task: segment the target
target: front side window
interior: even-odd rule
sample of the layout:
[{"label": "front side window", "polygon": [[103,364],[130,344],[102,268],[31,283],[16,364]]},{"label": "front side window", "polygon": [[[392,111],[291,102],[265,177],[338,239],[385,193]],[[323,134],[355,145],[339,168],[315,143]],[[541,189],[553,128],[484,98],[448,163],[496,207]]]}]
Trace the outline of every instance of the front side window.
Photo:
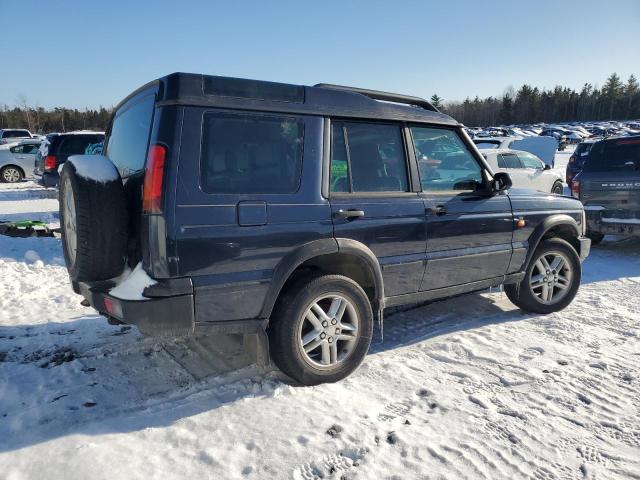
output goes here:
[{"label": "front side window", "polygon": [[458,191],[474,191],[480,189],[483,183],[482,171],[480,166],[465,144],[454,130],[431,127],[411,127],[412,136],[421,179],[422,189],[427,192]]},{"label": "front side window", "polygon": [[356,123],[346,122],[333,122],[332,127],[331,192],[408,192],[408,182],[406,158],[400,125]]},{"label": "front side window", "polygon": [[235,194],[283,194],[295,192],[299,189],[303,151],[304,123],[302,119],[288,116],[239,114],[205,114],[204,121],[201,160],[201,188],[208,193]]},{"label": "front side window", "polygon": [[518,155],[524,167],[525,168],[529,168],[536,169],[540,170],[544,168],[544,163],[538,158],[532,154],[525,152],[519,152]]},{"label": "front side window", "polygon": [[497,155],[498,165],[499,168],[503,168],[514,169],[523,168],[523,167],[518,156],[512,153],[505,153]]},{"label": "front side window", "polygon": [[[155,101],[155,95],[150,93],[130,104],[125,104],[116,113],[111,128],[105,154],[116,166],[123,178],[144,170]],[[98,143],[99,139],[89,143]],[[83,149],[87,147],[87,143]]]}]

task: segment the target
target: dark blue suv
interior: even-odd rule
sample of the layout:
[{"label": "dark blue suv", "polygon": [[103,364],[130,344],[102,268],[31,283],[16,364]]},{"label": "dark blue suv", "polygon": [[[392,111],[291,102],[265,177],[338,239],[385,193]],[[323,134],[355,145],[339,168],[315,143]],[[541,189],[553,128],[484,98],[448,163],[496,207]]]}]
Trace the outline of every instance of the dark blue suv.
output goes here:
[{"label": "dark blue suv", "polygon": [[509,299],[528,312],[550,313],[566,307],[576,295],[581,277],[581,262],[589,253],[583,206],[573,198],[512,190],[508,174],[493,173],[460,124],[418,97],[324,84],[309,87],[232,78],[176,73],[142,86],[118,105],[105,138],[104,156],[72,156],[62,170],[60,192],[64,254],[74,288],[111,321],[137,325],[146,334],[172,337],[202,330],[267,335],[271,358],[283,371],[303,384],[337,381],[358,367],[369,347],[375,319],[381,320],[385,308],[448,297],[504,284]]}]

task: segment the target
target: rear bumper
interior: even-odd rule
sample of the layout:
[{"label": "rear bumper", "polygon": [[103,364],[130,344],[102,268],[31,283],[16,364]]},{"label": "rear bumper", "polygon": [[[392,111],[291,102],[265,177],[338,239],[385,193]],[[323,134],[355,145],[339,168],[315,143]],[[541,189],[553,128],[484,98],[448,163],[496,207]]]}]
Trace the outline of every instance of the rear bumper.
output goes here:
[{"label": "rear bumper", "polygon": [[34,178],[37,183],[45,187],[54,187],[58,185],[59,178],[59,174],[54,171],[50,172],[43,172],[41,176],[34,172]]},{"label": "rear bumper", "polygon": [[194,331],[195,323],[193,294],[185,294],[157,297],[140,300],[125,300],[111,296],[108,291],[113,285],[109,283],[94,284],[90,285],[82,282],[76,285],[79,291],[91,305],[95,309],[102,314],[123,323],[137,326],[142,333],[149,336],[172,337],[191,335]]},{"label": "rear bumper", "polygon": [[640,235],[640,222],[636,219],[630,219],[607,217],[606,210],[597,210],[593,211],[587,211],[587,231],[605,234],[632,235]]}]

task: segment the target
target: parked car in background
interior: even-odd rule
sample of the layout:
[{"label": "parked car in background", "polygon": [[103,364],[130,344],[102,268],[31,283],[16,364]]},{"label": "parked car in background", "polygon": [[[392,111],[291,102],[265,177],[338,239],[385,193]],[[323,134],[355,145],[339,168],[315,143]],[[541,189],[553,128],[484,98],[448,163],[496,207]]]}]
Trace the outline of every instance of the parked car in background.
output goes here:
[{"label": "parked car in background", "polygon": [[136,324],[143,333],[171,338],[199,331],[242,332],[269,342],[269,355],[286,374],[307,385],[340,380],[356,369],[368,352],[375,319],[381,319],[385,308],[458,295],[504,284],[507,297],[523,310],[547,314],[566,308],[577,294],[581,276],[581,261],[589,254],[590,240],[583,237],[584,209],[576,199],[514,189],[506,172],[493,173],[457,121],[437,111],[427,100],[397,94],[323,84],[310,87],[232,78],[176,73],[154,81],[134,91],[115,108],[101,156],[72,156],[61,169],[60,206],[63,251],[73,289],[113,323]]},{"label": "parked car in background", "polygon": [[566,182],[570,188],[574,177],[581,171],[588,154],[593,144],[603,138],[590,138],[579,143],[570,157],[566,169]]},{"label": "parked car in background", "polygon": [[7,183],[16,183],[32,176],[33,167],[36,155],[41,142],[40,140],[24,140],[18,142],[0,145],[0,181]]},{"label": "parked car in background", "polygon": [[530,152],[542,160],[547,165],[552,168],[555,166],[555,155],[558,148],[558,143],[555,138],[546,136],[529,136],[525,137],[517,136],[512,137],[502,137],[478,138],[473,140],[476,145],[479,149],[510,149]]},{"label": "parked car in background", "polygon": [[23,129],[0,129],[0,145],[14,142],[20,140],[25,139],[29,139],[33,138],[33,137],[29,130]]},{"label": "parked car in background", "polygon": [[508,173],[512,180],[513,186],[519,188],[528,188],[543,192],[558,194],[563,194],[563,179],[561,174],[553,170],[540,159],[536,156],[528,152],[509,149],[480,149],[480,151],[494,171],[502,171]]},{"label": "parked car in background", "polygon": [[587,234],[594,244],[601,242],[605,234],[617,234],[640,235],[640,136],[605,139],[594,143],[586,158],[581,172],[574,177],[572,184],[572,193],[574,197],[580,199],[584,205],[587,217]]},{"label": "parked car in background", "polygon": [[37,153],[35,161],[34,176],[39,184],[49,187],[53,186],[57,186],[59,178],[58,168],[72,155],[83,154],[89,145],[102,142],[104,139],[104,133],[100,132],[86,131],[73,132],[48,135],[46,139]]}]

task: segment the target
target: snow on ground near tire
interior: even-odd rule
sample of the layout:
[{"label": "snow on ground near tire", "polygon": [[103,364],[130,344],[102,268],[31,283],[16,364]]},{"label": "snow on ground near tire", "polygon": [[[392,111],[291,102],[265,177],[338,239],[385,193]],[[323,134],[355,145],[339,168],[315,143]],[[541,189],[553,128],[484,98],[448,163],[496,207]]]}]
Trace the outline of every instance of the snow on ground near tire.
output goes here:
[{"label": "snow on ground near tire", "polygon": [[386,316],[384,342],[377,340],[359,371],[341,383],[310,388],[293,386],[280,372],[252,367],[199,380],[175,359],[191,353],[178,342],[168,345],[141,336],[134,328],[111,326],[91,309],[82,307],[70,287],[57,238],[15,239],[0,237],[0,477],[9,479],[216,478],[372,479],[387,478],[568,478],[640,478],[640,302],[640,240],[606,239],[584,263],[584,282],[573,305],[553,315],[528,315],[513,307],[501,292],[450,299]]}]

